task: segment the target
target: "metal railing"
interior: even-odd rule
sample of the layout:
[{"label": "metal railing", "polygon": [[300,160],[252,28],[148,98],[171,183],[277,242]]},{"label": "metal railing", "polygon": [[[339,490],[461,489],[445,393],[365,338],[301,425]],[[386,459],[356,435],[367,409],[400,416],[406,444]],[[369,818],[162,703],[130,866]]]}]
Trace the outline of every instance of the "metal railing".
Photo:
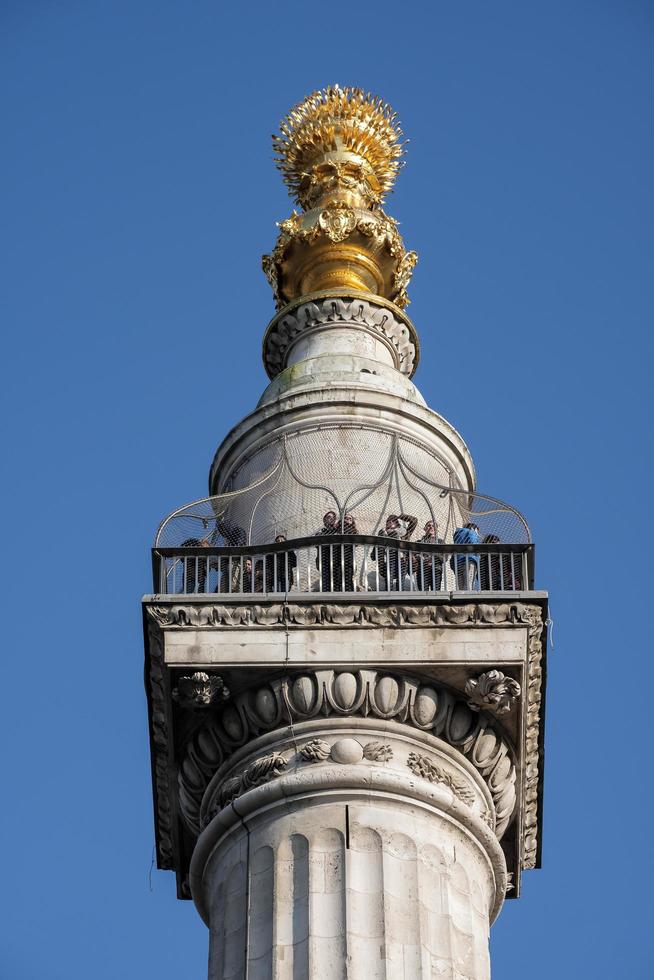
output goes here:
[{"label": "metal railing", "polygon": [[320,535],[261,546],[155,548],[152,553],[155,593],[171,595],[194,594],[248,595],[373,592],[389,593],[510,592],[533,589],[534,575],[534,544],[430,544],[406,541],[380,536],[334,534],[327,536]]}]

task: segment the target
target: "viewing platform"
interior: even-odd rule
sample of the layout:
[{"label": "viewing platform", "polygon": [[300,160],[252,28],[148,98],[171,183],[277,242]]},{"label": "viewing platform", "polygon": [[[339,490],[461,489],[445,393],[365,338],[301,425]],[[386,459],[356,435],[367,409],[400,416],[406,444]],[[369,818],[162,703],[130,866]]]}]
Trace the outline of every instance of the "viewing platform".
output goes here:
[{"label": "viewing platform", "polygon": [[153,548],[153,589],[158,595],[234,595],[380,593],[422,593],[426,596],[456,592],[485,593],[532,591],[534,587],[534,547],[532,543],[508,544],[430,544],[408,541],[399,543],[396,539],[382,536],[333,534],[329,536],[317,535],[262,546],[216,547],[205,545]]}]

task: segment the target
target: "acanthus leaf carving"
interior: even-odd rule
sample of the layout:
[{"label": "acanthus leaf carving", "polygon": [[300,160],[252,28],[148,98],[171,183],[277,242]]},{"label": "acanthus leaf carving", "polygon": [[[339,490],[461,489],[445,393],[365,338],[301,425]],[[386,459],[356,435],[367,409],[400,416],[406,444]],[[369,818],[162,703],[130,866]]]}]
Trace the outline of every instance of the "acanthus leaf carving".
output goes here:
[{"label": "acanthus leaf carving", "polygon": [[148,607],[148,616],[152,619],[160,626],[170,625],[174,623],[174,607],[166,606],[165,607],[152,605]]},{"label": "acanthus leaf carving", "polygon": [[313,625],[320,622],[320,607],[313,605],[303,605],[289,604],[287,610],[290,621],[301,626]]},{"label": "acanthus leaf carving", "polygon": [[526,745],[524,795],[524,813],[523,817],[524,829],[522,839],[522,866],[526,871],[536,866],[538,847],[538,806],[540,711],[542,696],[542,635],[544,627],[541,608],[536,605],[518,603],[514,608],[517,621],[525,624],[529,627]]},{"label": "acanthus leaf carving", "polygon": [[222,677],[215,675],[209,675],[202,671],[196,671],[192,675],[179,677],[177,686],[172,690],[172,697],[185,707],[205,708],[217,700],[226,700],[229,696],[229,690],[224,684]]},{"label": "acanthus leaf carving", "polygon": [[372,625],[385,627],[397,625],[398,613],[397,608],[390,606],[383,606],[379,607],[373,606],[366,606],[364,612],[366,618]]},{"label": "acanthus leaf carving", "polygon": [[393,757],[393,748],[388,744],[377,741],[373,741],[364,745],[363,750],[364,758],[370,761],[379,762],[389,762]]},{"label": "acanthus leaf carving", "polygon": [[325,761],[330,756],[330,745],[326,741],[319,739],[313,739],[305,744],[300,750],[300,754],[306,761],[315,763],[316,762]]},{"label": "acanthus leaf carving", "polygon": [[465,686],[465,692],[468,697],[468,706],[475,711],[486,710],[498,715],[508,714],[521,695],[521,688],[518,682],[496,669],[481,673],[477,678],[469,678]]},{"label": "acanthus leaf carving", "polygon": [[481,622],[490,624],[497,625],[512,621],[512,607],[508,604],[500,604],[493,606],[481,602],[477,608],[478,617]]},{"label": "acanthus leaf carving", "polygon": [[393,284],[395,292],[393,297],[396,304],[402,309],[408,305],[409,301],[406,290],[412,277],[413,271],[418,261],[418,257],[416,251],[407,251],[401,258],[393,275]]},{"label": "acanthus leaf carving", "polygon": [[473,622],[475,621],[476,607],[470,603],[465,605],[451,605],[453,606],[439,605],[436,609],[436,621],[456,625],[461,625]]},{"label": "acanthus leaf carving", "polygon": [[240,774],[230,778],[224,782],[218,795],[219,809],[221,809],[245,792],[278,776],[286,767],[288,763],[284,756],[276,752],[272,752],[254,762]]},{"label": "acanthus leaf carving", "polygon": [[275,604],[270,606],[256,606],[251,609],[252,620],[260,625],[274,625],[281,621],[283,611],[283,607]]},{"label": "acanthus leaf carving", "polygon": [[359,606],[348,606],[326,605],[324,608],[325,615],[329,621],[337,625],[352,625],[360,619],[361,611]]},{"label": "acanthus leaf carving", "polygon": [[474,805],[476,799],[475,795],[462,780],[440,767],[430,759],[417,753],[411,752],[407,759],[407,766],[414,774],[431,782],[446,785],[459,800],[468,806]]},{"label": "acanthus leaf carving", "polygon": [[433,607],[425,606],[421,607],[413,606],[400,607],[398,611],[404,621],[413,625],[427,625],[432,621],[433,615]]}]

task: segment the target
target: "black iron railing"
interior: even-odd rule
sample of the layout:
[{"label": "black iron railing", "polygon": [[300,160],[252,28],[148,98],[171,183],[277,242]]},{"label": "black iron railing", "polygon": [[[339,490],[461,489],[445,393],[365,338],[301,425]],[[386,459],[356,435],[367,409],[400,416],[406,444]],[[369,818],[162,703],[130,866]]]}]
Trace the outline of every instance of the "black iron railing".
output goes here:
[{"label": "black iron railing", "polygon": [[534,589],[534,544],[431,544],[403,541],[380,536],[334,534],[327,536],[320,535],[265,545],[234,547],[174,547],[153,549],[154,591],[159,594],[212,594],[235,595],[297,593],[406,592],[511,592]]}]

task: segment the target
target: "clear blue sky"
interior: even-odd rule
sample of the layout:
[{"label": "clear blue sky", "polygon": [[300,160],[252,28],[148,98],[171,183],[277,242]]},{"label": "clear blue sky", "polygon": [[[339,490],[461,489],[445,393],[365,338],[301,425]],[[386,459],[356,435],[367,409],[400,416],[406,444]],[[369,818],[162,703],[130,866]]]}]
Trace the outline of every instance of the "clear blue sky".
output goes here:
[{"label": "clear blue sky", "polygon": [[259,262],[292,204],[271,161],[270,134],[286,110],[308,91],[332,82],[369,87],[394,105],[411,140],[406,167],[387,206],[420,256],[411,291],[411,314],[421,334],[424,357],[415,380],[430,404],[457,425],[475,455],[480,489],[513,502],[529,517],[537,544],[537,583],[551,591],[555,647],[550,651],[543,871],[525,874],[523,898],[506,905],[492,938],[495,980],[652,979],[652,841],[651,434],[648,392],[652,362],[654,6],[645,0],[388,3],[325,4],[4,0],[0,14],[0,96],[3,106],[2,189],[2,394],[5,427],[2,746],[3,770],[0,976],[9,980],[174,980],[206,977],[207,934],[192,905],[175,901],[173,875],[150,871],[153,831],[139,600],[150,588],[150,541],[158,520],[174,506],[204,495],[211,454],[231,426],[252,408],[265,384],[259,344],[274,305]]}]

